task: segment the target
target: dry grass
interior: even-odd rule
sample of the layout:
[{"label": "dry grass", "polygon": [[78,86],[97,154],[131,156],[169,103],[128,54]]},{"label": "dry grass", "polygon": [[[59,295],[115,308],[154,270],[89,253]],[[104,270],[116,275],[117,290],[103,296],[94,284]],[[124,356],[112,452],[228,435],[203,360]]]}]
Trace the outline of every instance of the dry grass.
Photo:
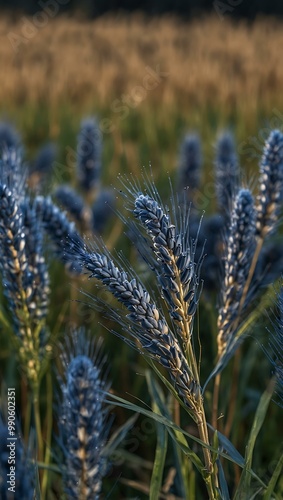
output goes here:
[{"label": "dry grass", "polygon": [[18,53],[13,50],[8,34],[22,35],[23,18],[16,21],[3,17],[0,22],[0,57],[1,75],[0,100],[6,104],[11,103],[18,105],[28,102],[36,104],[47,102],[55,106],[63,101],[80,105],[98,101],[103,105],[116,98],[121,99],[122,94],[134,92],[136,86],[141,86],[149,65],[153,69],[160,65],[161,70],[170,73],[156,89],[148,92],[147,102],[158,100],[169,106],[181,100],[191,105],[204,106],[209,104],[233,107],[238,105],[255,109],[262,105],[271,106],[280,100],[283,84],[283,54],[280,48],[283,43],[282,25],[274,20],[259,20],[251,26],[244,23],[234,24],[226,18],[222,22],[216,17],[195,21],[187,24],[168,17],[147,20],[141,16],[127,17],[104,17],[92,22],[88,22],[57,16],[54,20],[50,20],[45,27],[38,29],[32,38],[18,47]]}]

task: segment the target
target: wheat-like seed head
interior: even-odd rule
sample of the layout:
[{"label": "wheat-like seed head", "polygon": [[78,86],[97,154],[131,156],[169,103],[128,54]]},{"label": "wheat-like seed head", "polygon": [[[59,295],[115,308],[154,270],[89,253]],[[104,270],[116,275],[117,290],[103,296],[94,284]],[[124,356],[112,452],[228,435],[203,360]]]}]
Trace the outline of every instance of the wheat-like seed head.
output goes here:
[{"label": "wheat-like seed head", "polygon": [[218,139],[216,146],[215,169],[215,183],[217,199],[219,208],[224,215],[228,214],[231,207],[232,200],[238,189],[239,183],[239,170],[238,159],[236,153],[234,139],[230,132],[227,131],[222,133]]},{"label": "wheat-like seed head", "polygon": [[82,189],[86,192],[89,192],[99,184],[101,168],[101,151],[102,147],[101,140],[101,133],[97,121],[93,117],[82,121],[77,144],[77,174],[79,183]]},{"label": "wheat-like seed head", "polygon": [[196,134],[187,134],[183,141],[181,145],[179,162],[178,171],[178,187],[180,190],[189,187],[187,193],[190,199],[192,198],[195,190],[199,188],[200,182],[201,167],[202,163],[201,144],[199,136]]},{"label": "wheat-like seed head", "polygon": [[[15,441],[11,440],[11,436],[8,431],[8,424],[0,415],[0,498],[4,500],[5,499],[15,498],[16,499],[33,500],[35,496],[36,472],[35,467],[31,462],[30,449],[26,450],[24,447],[21,435],[16,431]],[[13,449],[6,446],[10,445],[15,443],[15,465],[16,469],[15,478],[15,496],[8,490],[12,486],[8,483],[9,475],[11,472],[9,461],[13,455],[9,451]]]},{"label": "wheat-like seed head", "polygon": [[10,309],[13,313],[13,321],[20,344],[19,351],[23,367],[27,370],[28,378],[32,381],[37,382],[40,366],[40,361],[45,354],[43,349],[46,342],[46,337],[44,325],[47,313],[49,292],[49,283],[47,270],[42,247],[42,228],[36,217],[33,204],[26,198],[20,206],[16,201],[13,193],[6,185],[0,185],[0,232],[1,254],[1,269],[4,288],[4,292],[8,300]]},{"label": "wheat-like seed head", "polygon": [[86,269],[91,272],[91,277],[94,277],[103,283],[107,288],[129,311],[127,318],[130,327],[128,333],[134,337],[139,343],[142,352],[161,364],[167,371],[180,397],[188,407],[194,409],[201,390],[193,376],[186,359],[174,335],[160,311],[152,300],[149,294],[142,285],[136,278],[129,278],[128,273],[118,268],[114,263],[107,255],[103,255],[96,252],[89,253],[84,249],[79,249],[79,258]]},{"label": "wheat-like seed head", "polygon": [[[173,320],[179,324],[179,332],[185,342],[189,341],[191,334],[190,326],[197,308],[198,300],[197,290],[198,288],[198,267],[194,260],[194,250],[189,243],[188,234],[184,234],[176,229],[176,225],[172,223],[169,216],[158,202],[148,195],[139,194],[135,200],[134,215],[144,226],[153,243],[153,250],[160,265],[157,273],[158,279],[162,289],[162,293],[168,305],[170,314]],[[184,324],[189,326],[185,331]]]},{"label": "wheat-like seed head", "polygon": [[256,223],[257,235],[260,238],[264,238],[274,232],[278,218],[280,213],[283,194],[283,134],[277,130],[271,131],[271,133],[266,143],[260,167],[259,192],[257,199],[257,219]]},{"label": "wheat-like seed head", "polygon": [[240,311],[240,305],[244,289],[247,281],[255,247],[255,217],[254,200],[249,190],[245,189],[241,189],[235,199],[231,216],[231,220],[225,252],[225,273],[221,299],[222,305],[219,312],[218,321],[218,352],[220,356],[223,353],[228,340],[235,334],[236,327],[235,322],[240,319],[240,314],[245,310],[246,300]]},{"label": "wheat-like seed head", "polygon": [[106,421],[105,398],[105,383],[100,377],[100,370],[87,355],[75,355],[66,368],[66,380],[62,389],[63,400],[60,409],[60,418],[59,425],[65,459],[65,468],[63,476],[65,492],[72,498],[81,498],[92,500],[99,498],[106,463],[103,453],[108,431],[108,426]]}]

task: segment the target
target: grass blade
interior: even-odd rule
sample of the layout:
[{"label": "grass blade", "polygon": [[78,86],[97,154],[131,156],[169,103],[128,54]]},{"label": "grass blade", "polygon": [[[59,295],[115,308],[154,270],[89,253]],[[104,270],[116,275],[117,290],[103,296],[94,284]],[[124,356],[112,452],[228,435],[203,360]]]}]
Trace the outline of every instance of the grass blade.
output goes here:
[{"label": "grass blade", "polygon": [[[162,485],[163,479],[164,468],[167,451],[168,441],[168,434],[165,426],[155,421],[156,429],[156,436],[157,440],[156,447],[155,456],[150,486],[150,500],[154,500],[159,497]],[[160,388],[154,382],[151,372],[148,369],[146,372],[146,378],[152,400],[152,408],[155,413],[163,415],[160,406],[163,406],[163,402],[164,398]]]},{"label": "grass blade", "polygon": [[153,469],[151,478],[150,489],[150,500],[154,500],[159,497],[159,494],[162,486],[163,474],[166,456],[167,451],[168,439],[168,434],[166,429],[163,424],[156,423],[157,431],[157,440],[155,456]]},{"label": "grass blade", "polygon": [[138,414],[135,414],[134,416],[130,418],[121,426],[115,431],[105,446],[104,451],[105,455],[111,455],[125,438],[130,429],[132,428],[136,421],[138,417]]},{"label": "grass blade", "polygon": [[234,500],[242,500],[245,498],[249,498],[250,494],[251,470],[254,447],[256,442],[257,437],[263,424],[270,401],[271,400],[275,384],[275,380],[273,378],[270,382],[268,387],[261,397],[259,404],[257,408],[255,416],[250,434],[250,437],[246,449],[245,459],[245,463],[243,471],[241,477],[240,482],[235,495]]},{"label": "grass blade", "polygon": [[219,472],[219,483],[221,494],[221,496],[222,500],[230,500],[230,497],[228,487],[225,476],[223,468],[220,460],[218,458],[217,460],[217,464]]},{"label": "grass blade", "polygon": [[[182,453],[179,446],[176,442],[174,437],[172,440],[174,460],[174,467],[176,470],[176,474],[175,483],[178,490],[178,495],[182,497],[186,497],[187,485],[188,479],[190,472],[188,469],[190,466],[189,461],[182,460]],[[169,411],[165,401],[163,393],[158,383],[149,370],[146,371],[146,376],[150,394],[159,407],[159,414],[164,415],[169,421],[172,418]],[[183,435],[184,443],[187,444],[186,440]],[[168,434],[168,428],[167,431]]]},{"label": "grass blade", "polygon": [[277,482],[280,476],[282,468],[283,468],[283,454],[282,454],[277,464],[270,480],[268,484],[268,486],[264,494],[263,499],[264,500],[270,500],[274,491]]}]

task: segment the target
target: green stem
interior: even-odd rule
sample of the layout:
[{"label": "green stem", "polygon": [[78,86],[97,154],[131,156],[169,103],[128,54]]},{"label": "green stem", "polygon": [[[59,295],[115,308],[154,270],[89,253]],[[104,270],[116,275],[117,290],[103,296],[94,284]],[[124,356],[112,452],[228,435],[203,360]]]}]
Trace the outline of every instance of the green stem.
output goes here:
[{"label": "green stem", "polygon": [[[187,305],[184,299],[184,292],[178,268],[176,264],[175,258],[172,254],[172,265],[176,281],[180,291],[180,307],[179,311],[182,317],[182,336],[186,346],[187,354],[190,367],[194,378],[198,385],[200,385],[199,374],[199,370],[195,355],[191,341],[191,329],[193,317],[187,314]],[[212,464],[211,453],[208,447],[203,447],[203,452],[206,470],[204,477],[210,500],[217,498],[213,484],[218,482],[215,469]],[[206,420],[206,416],[204,408],[202,395],[200,394],[198,397],[195,410],[197,417],[197,425],[200,439],[207,445],[210,446],[210,444]]]},{"label": "green stem", "polygon": [[[212,478],[212,476],[215,472],[212,464],[210,451],[207,447],[203,447],[203,452],[206,468],[205,474],[203,475],[206,486],[209,496],[209,500],[215,500],[218,496],[214,489],[213,482],[217,482],[217,477]],[[202,405],[202,410],[199,415],[199,419],[197,423],[199,435],[200,439],[206,444],[210,445],[208,436],[207,427],[203,406]]]},{"label": "green stem", "polygon": [[219,396],[221,379],[221,372],[219,372],[216,376],[214,382],[213,400],[212,411],[212,426],[213,426],[216,431],[217,429],[218,409],[219,400]]}]

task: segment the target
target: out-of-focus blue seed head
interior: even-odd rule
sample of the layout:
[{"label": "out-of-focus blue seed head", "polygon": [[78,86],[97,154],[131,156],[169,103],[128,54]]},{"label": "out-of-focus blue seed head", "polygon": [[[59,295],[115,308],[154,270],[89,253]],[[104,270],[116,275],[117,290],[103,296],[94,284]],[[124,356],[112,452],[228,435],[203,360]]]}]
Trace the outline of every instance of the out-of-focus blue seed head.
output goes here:
[{"label": "out-of-focus blue seed head", "polygon": [[0,122],[0,152],[6,149],[10,149],[11,148],[15,149],[19,148],[21,144],[21,140],[19,135],[17,131],[15,130],[13,126],[8,123],[4,122]]},{"label": "out-of-focus blue seed head", "polygon": [[77,175],[80,187],[87,192],[91,191],[98,185],[100,180],[101,167],[102,135],[97,120],[94,118],[88,118],[82,121],[77,143]]},{"label": "out-of-focus blue seed head", "polygon": [[28,272],[27,280],[24,284],[30,289],[30,294],[27,301],[28,305],[34,304],[34,310],[32,316],[35,322],[45,320],[48,312],[50,291],[49,282],[49,275],[44,253],[43,226],[41,222],[37,217],[36,210],[36,204],[27,197],[21,207],[23,218],[25,238],[25,248],[28,264],[29,274]]},{"label": "out-of-focus blue seed head", "polygon": [[55,191],[54,196],[57,201],[63,208],[67,210],[69,214],[79,222],[83,222],[85,219],[87,214],[87,210],[84,201],[81,196],[78,195],[74,189],[67,185],[60,185]]},{"label": "out-of-focus blue seed head", "polygon": [[37,196],[35,199],[35,208],[37,215],[50,239],[53,244],[54,250],[60,259],[69,266],[70,270],[76,273],[81,272],[82,268],[77,259],[77,248],[85,246],[84,245],[83,241],[76,229],[75,224],[67,218],[66,214],[53,203],[50,198],[46,198],[42,196]]},{"label": "out-of-focus blue seed head", "polygon": [[39,174],[46,175],[52,173],[53,164],[56,159],[57,153],[57,146],[53,143],[48,143],[41,147],[36,156],[33,163],[32,170],[34,172],[38,172]]},{"label": "out-of-focus blue seed head", "polygon": [[233,198],[238,190],[239,182],[239,167],[234,138],[232,134],[228,131],[224,131],[219,137],[216,145],[215,168],[215,185],[218,205],[220,210],[224,215],[228,214],[231,207]]},{"label": "out-of-focus blue seed head", "polygon": [[[63,478],[65,491],[71,498],[83,498],[91,500],[99,498],[102,484],[102,479],[107,470],[106,459],[103,454],[109,429],[105,399],[106,391],[108,387],[101,375],[101,360],[91,358],[86,354],[95,347],[87,341],[84,335],[84,330],[75,332],[75,344],[67,345],[67,351],[73,350],[73,352],[63,352],[61,358],[65,368],[65,374],[62,380],[62,402],[60,406],[59,429],[65,461]],[[96,352],[95,357],[100,354]]]},{"label": "out-of-focus blue seed head", "polygon": [[221,257],[223,250],[223,232],[225,225],[225,221],[222,215],[218,214],[214,214],[214,215],[204,218],[199,230],[199,234],[196,253],[196,259],[199,259],[202,252],[204,251],[206,255],[201,268],[201,277],[204,281],[204,288],[210,290],[217,289],[220,283],[221,273]]},{"label": "out-of-focus blue seed head", "polygon": [[242,303],[242,298],[249,274],[255,249],[256,213],[254,206],[254,200],[251,192],[247,189],[240,189],[234,200],[230,226],[228,232],[225,253],[225,273],[221,297],[222,305],[219,311],[218,322],[219,333],[218,334],[218,344],[219,354],[223,353],[229,340],[233,338],[235,331],[234,323],[244,311],[250,301],[251,296],[247,293],[244,303]]},{"label": "out-of-focus blue seed head", "polygon": [[99,193],[95,201],[92,206],[92,225],[93,231],[97,234],[102,234],[104,230],[106,225],[113,214],[113,212],[115,205],[115,199],[113,191],[109,189],[102,189]]},{"label": "out-of-focus blue seed head", "polygon": [[14,147],[9,148],[5,148],[1,153],[0,162],[0,183],[7,186],[13,193],[14,199],[18,202],[24,199],[26,192],[26,184],[27,174],[26,169],[23,163],[22,156],[22,152],[18,149]]},{"label": "out-of-focus blue seed head", "polygon": [[188,192],[189,196],[193,195],[193,191],[199,188],[200,182],[202,161],[201,142],[198,134],[188,134],[185,138],[181,145],[178,169],[178,185],[179,189],[181,189],[189,187]]}]

